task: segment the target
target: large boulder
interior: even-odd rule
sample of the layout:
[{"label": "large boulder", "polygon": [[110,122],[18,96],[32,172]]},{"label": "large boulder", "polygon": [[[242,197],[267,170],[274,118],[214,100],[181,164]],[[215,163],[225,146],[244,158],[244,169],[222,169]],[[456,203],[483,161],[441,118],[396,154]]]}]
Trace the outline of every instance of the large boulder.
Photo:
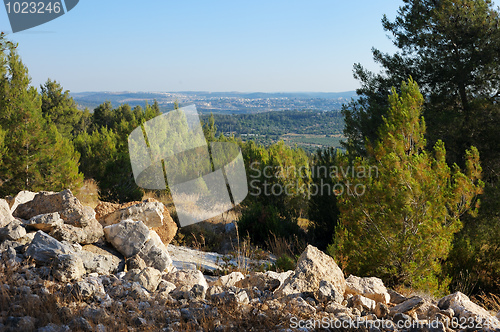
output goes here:
[{"label": "large boulder", "polygon": [[126,261],[127,270],[129,271],[134,269],[138,269],[142,270],[147,267],[146,263],[144,261],[139,255],[135,255],[135,256],[128,258]]},{"label": "large boulder", "polygon": [[391,297],[388,292],[381,279],[374,277],[367,277],[363,278],[351,275],[346,279],[346,294],[361,295],[372,300],[386,304],[390,302]]},{"label": "large boulder", "polygon": [[150,292],[155,292],[162,279],[162,275],[161,272],[156,269],[151,267],[147,267],[134,277],[134,281],[138,282],[140,285]]},{"label": "large boulder", "polygon": [[69,254],[75,252],[71,247],[60,242],[55,239],[42,231],[38,231],[35,235],[33,240],[25,252],[25,256],[30,257],[40,262],[47,263],[49,262],[57,256],[61,254]]},{"label": "large boulder", "polygon": [[280,283],[280,285],[284,283],[284,282],[289,276],[293,274],[294,271],[290,270],[282,272],[269,271],[266,271],[265,274],[270,277],[274,279],[277,279]]},{"label": "large boulder", "polygon": [[14,218],[12,215],[8,202],[4,199],[0,199],[0,227],[4,227],[6,226],[14,220]]},{"label": "large boulder", "polygon": [[418,319],[422,320],[426,319],[431,320],[435,318],[436,314],[440,314],[440,310],[438,306],[435,304],[438,304],[432,301],[426,300],[425,300],[424,304],[421,305],[415,312],[417,316]]},{"label": "large boulder", "polygon": [[90,226],[95,227],[97,219],[95,218],[96,216],[94,209],[88,206],[84,206],[83,209],[83,216],[79,223],[80,224],[76,224],[73,226],[84,228]]},{"label": "large boulder", "polygon": [[303,318],[307,318],[312,317],[316,314],[316,308],[315,308],[301,297],[297,297],[292,299],[286,304],[284,310],[288,312],[292,312],[296,313]]},{"label": "large boulder", "polygon": [[[214,282],[212,284],[211,282],[211,286],[222,286],[229,287],[234,286],[240,281],[246,278],[245,277],[241,272],[233,272],[227,275],[223,276],[222,276]],[[239,287],[242,288],[246,288],[244,287]]]},{"label": "large boulder", "polygon": [[152,267],[160,271],[165,271],[170,272],[173,267],[173,263],[171,258],[166,247],[156,232],[151,230],[149,233],[150,239],[146,241],[143,247],[137,255],[144,261],[147,266]]},{"label": "large boulder", "polygon": [[369,312],[373,312],[376,306],[376,302],[375,301],[371,299],[358,294],[353,296],[348,299],[348,307],[355,308],[357,308],[360,312],[365,311]]},{"label": "large boulder", "polygon": [[123,220],[128,219],[136,221],[142,221],[146,226],[150,227],[159,227],[163,225],[163,215],[164,207],[161,202],[141,202],[141,203],[128,207],[120,209],[103,217],[101,222],[104,227],[115,224]]},{"label": "large boulder", "polygon": [[179,270],[181,271],[171,272],[163,275],[163,279],[174,284],[178,288],[184,287],[190,289],[196,285],[201,285],[205,290],[208,289],[208,284],[202,272],[198,270]]},{"label": "large boulder", "polygon": [[390,303],[395,304],[399,304],[404,302],[409,299],[408,298],[397,292],[391,289],[387,289],[388,293],[390,296]]},{"label": "large boulder", "polygon": [[63,225],[64,222],[57,211],[52,213],[42,214],[33,217],[24,223],[25,225],[45,232],[49,232],[55,227]]},{"label": "large boulder", "polygon": [[[159,203],[158,201],[152,198],[148,198],[143,201],[137,201],[129,202],[122,204],[118,204],[106,202],[101,202],[97,205],[95,209],[96,215],[96,219],[103,224],[106,223],[105,219],[116,211],[123,209],[126,209],[135,205],[146,203]],[[173,220],[169,213],[168,209],[163,206],[163,225],[156,227],[151,228],[158,233],[162,240],[165,245],[168,245],[172,240],[177,232],[178,226]],[[138,219],[142,221],[144,220]]]},{"label": "large boulder", "polygon": [[88,273],[96,273],[106,275],[117,273],[121,269],[123,265],[123,260],[116,256],[106,251],[92,245],[88,245],[83,247],[83,249],[77,253],[82,261],[84,266]]},{"label": "large boulder", "polygon": [[172,241],[176,234],[178,229],[177,225],[170,215],[170,214],[166,208],[164,209],[163,218],[163,225],[160,227],[153,228],[153,230],[157,232],[161,238],[164,244],[167,245]]},{"label": "large boulder", "polygon": [[95,213],[92,209],[85,209],[76,197],[72,193],[69,189],[67,189],[58,193],[46,192],[40,192],[30,201],[19,205],[13,213],[14,216],[25,220],[28,220],[37,215],[58,212],[65,223],[80,227],[85,226],[85,222],[90,218],[93,218]]},{"label": "large boulder", "polygon": [[80,279],[86,272],[84,265],[79,255],[75,254],[61,254],[56,257],[55,261],[55,265],[53,270],[53,274],[55,278],[62,282],[68,282]]},{"label": "large boulder", "polygon": [[410,315],[426,303],[426,301],[424,298],[417,296],[413,296],[413,297],[391,308],[390,309],[390,314],[391,316],[395,316],[397,314],[406,314]]},{"label": "large boulder", "polygon": [[101,200],[95,208],[96,218],[99,222],[102,222],[103,218],[104,217],[115,211],[120,209],[122,205],[118,204],[109,202],[102,202]]},{"label": "large boulder", "polygon": [[335,286],[331,282],[324,280],[322,280],[319,285],[319,288],[315,295],[316,295],[316,299],[320,302],[327,302],[337,301],[337,303],[339,299],[337,297],[338,292]]},{"label": "large boulder", "polygon": [[91,277],[86,277],[85,279],[74,283],[72,287],[71,294],[80,300],[86,300],[94,298],[99,299],[105,298],[106,294],[105,290],[102,284],[99,279]]},{"label": "large boulder", "polygon": [[8,197],[7,200],[11,212],[15,211],[18,205],[23,204],[32,200],[33,200],[37,193],[29,191],[21,191],[14,197]]},{"label": "large boulder", "polygon": [[96,242],[100,240],[104,235],[103,226],[94,218],[86,218],[85,226],[81,227],[74,226],[69,224],[60,224],[55,227],[50,234],[57,239],[61,241],[66,241],[74,243],[85,244],[91,244]]},{"label": "large boulder", "polygon": [[453,309],[455,315],[468,323],[471,322],[475,322],[478,324],[483,324],[492,329],[500,329],[500,321],[486,310],[480,306],[474,303],[464,294],[460,292],[457,292],[444,297],[438,302],[438,307],[443,310],[449,309]]},{"label": "large boulder", "polygon": [[149,229],[142,221],[124,220],[116,224],[104,227],[104,233],[107,241],[111,243],[118,251],[126,257],[131,257],[139,253],[151,235]]},{"label": "large boulder", "polygon": [[16,241],[22,238],[27,234],[24,226],[22,222],[18,220],[14,220],[4,227],[0,229],[0,239],[3,240],[7,240]]},{"label": "large boulder", "polygon": [[307,297],[307,295],[317,294],[320,287],[320,282],[324,280],[331,283],[336,291],[334,297],[336,302],[342,303],[346,287],[346,282],[343,273],[332,258],[313,246],[309,245],[299,258],[296,269],[275,292],[276,297],[291,296],[300,296]]}]

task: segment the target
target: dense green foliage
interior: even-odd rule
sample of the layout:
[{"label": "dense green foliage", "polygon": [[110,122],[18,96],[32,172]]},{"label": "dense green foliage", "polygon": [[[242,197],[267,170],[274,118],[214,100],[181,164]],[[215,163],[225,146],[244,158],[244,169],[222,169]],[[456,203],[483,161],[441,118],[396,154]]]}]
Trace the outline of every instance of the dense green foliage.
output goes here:
[{"label": "dense green foliage", "polygon": [[23,64],[13,45],[6,42],[3,33],[0,38],[0,150],[3,154],[0,158],[0,196],[16,194],[21,190],[52,190],[57,191],[66,188],[75,188],[81,183],[82,177],[78,170],[78,154],[68,138],[62,136],[54,123],[44,118],[42,107],[42,98],[35,88],[31,87],[27,69]]},{"label": "dense green foliage", "polygon": [[95,109],[91,117],[86,131],[77,135],[74,140],[75,146],[81,155],[80,168],[87,178],[92,178],[99,183],[101,200],[121,202],[142,199],[143,191],[135,183],[133,176],[128,149],[128,136],[136,127],[160,114],[159,108],[156,103],[143,109],[139,106],[132,109],[126,104],[113,110],[109,102],[105,102]]},{"label": "dense green foliage", "polygon": [[[418,82],[425,97],[424,115],[430,125],[428,129],[429,144],[433,144],[440,138],[451,148],[449,158],[460,159],[466,147],[478,139],[474,139],[490,111],[486,110],[484,103],[499,102],[500,81],[497,74],[500,58],[500,42],[499,15],[489,0],[459,0],[425,1],[405,0],[395,21],[391,23],[385,16],[382,21],[385,30],[394,36],[393,41],[400,51],[393,55],[383,53],[377,49],[373,49],[374,60],[382,66],[383,72],[379,74],[370,73],[357,63],[354,68],[355,77],[359,80],[362,86],[358,91],[360,98],[343,110],[346,115],[346,134],[349,139],[348,145],[352,150],[360,151],[364,150],[364,138],[373,140],[378,136],[376,131],[382,123],[381,117],[387,110],[386,94],[394,86],[399,88],[400,82],[411,76]],[[478,115],[480,120],[478,124],[474,119]]]},{"label": "dense green foliage", "polygon": [[86,129],[89,123],[90,113],[87,111],[83,113],[77,109],[76,103],[73,100],[69,95],[69,91],[64,91],[61,85],[55,81],[49,79],[41,88],[42,112],[45,119],[49,122],[54,123],[57,127],[59,133],[66,138],[71,139],[76,135]]},{"label": "dense green foliage", "polygon": [[[467,152],[467,168],[465,174],[460,171],[457,165],[448,166],[445,159],[446,153],[443,142],[437,141],[431,154],[425,150],[425,122],[421,116],[423,99],[416,83],[410,80],[409,84],[403,83],[400,97],[394,89],[389,98],[390,109],[379,131],[380,139],[372,144],[367,144],[367,158],[358,157],[352,162],[345,156],[339,162],[341,168],[353,167],[356,171],[353,177],[349,171],[346,176],[339,172],[338,180],[345,186],[347,192],[339,196],[339,206],[341,213],[340,224],[334,245],[329,248],[335,256],[342,256],[347,262],[346,268],[349,273],[382,277],[390,285],[404,285],[433,292],[446,291],[447,283],[441,272],[441,263],[448,255],[454,235],[461,227],[460,217],[474,205],[476,196],[482,192],[481,170],[477,149],[473,148]],[[378,176],[366,176],[366,170],[376,166]]]},{"label": "dense green foliage", "polygon": [[[446,158],[449,165],[456,163],[464,168],[467,160],[466,148],[474,145],[480,153],[485,189],[481,199],[483,203],[476,218],[466,215],[461,218],[464,229],[456,235],[453,250],[446,266],[447,271],[453,278],[452,287],[466,292],[499,289],[500,271],[500,238],[494,235],[500,233],[500,207],[498,203],[500,174],[500,92],[500,79],[498,75],[500,68],[500,15],[490,0],[452,0],[430,1],[404,0],[396,18],[392,23],[385,16],[382,21],[384,29],[392,35],[394,44],[400,50],[394,54],[387,54],[373,48],[373,58],[382,68],[382,73],[371,73],[359,64],[354,65],[354,76],[362,83],[358,92],[360,98],[344,107],[345,123],[344,133],[347,139],[345,146],[352,155],[367,156],[366,143],[380,139],[377,130],[381,125],[389,107],[386,95],[392,86],[399,87],[400,83],[411,76],[418,82],[424,97],[423,113],[427,123],[427,145],[432,148],[440,139],[445,143],[447,150]],[[463,286],[464,274],[469,281],[467,287]]]},{"label": "dense green foliage", "polygon": [[275,236],[287,238],[300,232],[297,222],[298,218],[307,213],[308,189],[310,178],[308,157],[303,150],[288,147],[282,141],[267,148],[250,141],[242,145],[242,151],[246,165],[249,189],[249,195],[244,202],[245,209],[239,223],[240,231],[243,235],[247,233],[256,243],[263,244],[270,239],[271,231]]},{"label": "dense green foliage", "polygon": [[[235,132],[239,134],[270,135],[280,135],[292,132],[300,134],[318,134],[329,135],[342,132],[343,122],[341,113],[337,111],[325,111],[325,112],[306,110],[288,110],[284,111],[267,112],[251,114],[239,114],[229,115],[215,114],[214,119],[219,132],[224,133],[231,132]],[[208,118],[203,116],[202,119]]]},{"label": "dense green foliage", "polygon": [[311,166],[313,170],[311,173],[312,186],[315,188],[316,194],[310,196],[309,203],[308,215],[310,222],[308,229],[309,239],[319,248],[324,250],[331,241],[338,223],[339,215],[339,211],[337,205],[337,200],[333,189],[335,184],[335,180],[331,175],[331,169],[339,164],[337,158],[339,152],[337,149],[332,148],[317,151],[313,156],[311,162]]}]

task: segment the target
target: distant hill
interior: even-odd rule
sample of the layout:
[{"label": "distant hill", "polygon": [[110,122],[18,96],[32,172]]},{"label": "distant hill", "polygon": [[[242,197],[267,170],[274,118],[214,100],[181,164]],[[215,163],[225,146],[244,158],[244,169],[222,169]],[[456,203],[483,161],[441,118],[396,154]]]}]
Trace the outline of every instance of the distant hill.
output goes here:
[{"label": "distant hill", "polygon": [[322,92],[269,93],[255,92],[250,93],[232,92],[214,92],[194,91],[172,92],[92,92],[70,93],[81,110],[88,107],[91,111],[99,105],[106,101],[110,101],[114,107],[127,103],[133,107],[138,105],[144,106],[146,101],[151,104],[156,99],[163,111],[171,110],[176,100],[181,105],[195,104],[201,113],[243,114],[290,109],[306,109],[323,111],[334,110],[339,110],[343,104],[356,97],[355,91],[340,92],[336,93]]}]

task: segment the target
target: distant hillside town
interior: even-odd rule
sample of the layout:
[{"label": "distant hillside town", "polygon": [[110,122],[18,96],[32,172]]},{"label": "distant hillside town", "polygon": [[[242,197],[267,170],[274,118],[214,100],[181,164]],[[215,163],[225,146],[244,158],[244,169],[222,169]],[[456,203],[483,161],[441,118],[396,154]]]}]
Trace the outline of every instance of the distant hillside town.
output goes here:
[{"label": "distant hillside town", "polygon": [[220,92],[90,92],[70,93],[81,110],[87,108],[91,111],[105,101],[110,101],[114,107],[127,103],[133,107],[137,105],[144,106],[146,102],[151,103],[157,100],[162,111],[167,111],[173,109],[174,102],[178,102],[182,106],[195,103],[199,112],[206,113],[238,114],[285,110],[302,110],[306,109],[324,111],[339,110],[343,104],[356,97],[356,93],[352,91],[333,93],[312,92],[306,93],[258,93]]}]

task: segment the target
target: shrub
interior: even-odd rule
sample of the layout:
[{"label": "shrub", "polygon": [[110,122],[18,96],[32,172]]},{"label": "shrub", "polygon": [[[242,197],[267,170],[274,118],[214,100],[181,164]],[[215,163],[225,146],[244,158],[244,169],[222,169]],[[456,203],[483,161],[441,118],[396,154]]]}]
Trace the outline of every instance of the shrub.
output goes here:
[{"label": "shrub", "polygon": [[296,260],[292,258],[287,255],[283,255],[277,259],[274,265],[276,271],[280,272],[283,271],[294,270],[296,266]]},{"label": "shrub", "polygon": [[300,234],[301,230],[296,221],[285,218],[281,216],[277,208],[257,202],[244,210],[238,222],[239,234],[242,235],[249,235],[253,243],[266,246],[266,243],[272,234],[281,237],[289,238],[295,234]]}]

